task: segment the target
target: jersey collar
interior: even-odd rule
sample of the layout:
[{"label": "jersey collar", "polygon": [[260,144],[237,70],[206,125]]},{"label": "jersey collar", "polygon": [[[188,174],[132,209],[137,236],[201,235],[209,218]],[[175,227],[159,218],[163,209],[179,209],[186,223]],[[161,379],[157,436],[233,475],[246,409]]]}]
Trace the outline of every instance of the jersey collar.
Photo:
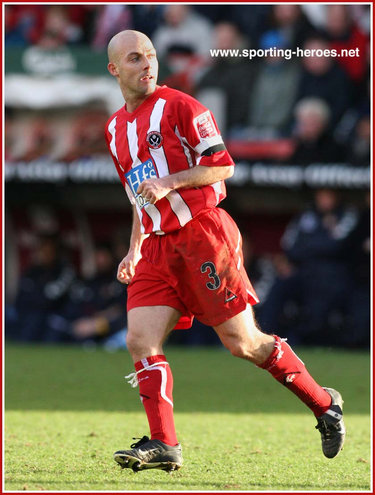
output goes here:
[{"label": "jersey collar", "polygon": [[153,104],[158,97],[160,92],[168,86],[164,85],[161,85],[163,86],[157,86],[157,87],[154,92],[150,95],[132,112],[128,112],[126,109],[126,101],[124,106],[123,107],[123,112],[127,118],[128,119],[130,120],[136,116],[146,108],[150,105]]}]

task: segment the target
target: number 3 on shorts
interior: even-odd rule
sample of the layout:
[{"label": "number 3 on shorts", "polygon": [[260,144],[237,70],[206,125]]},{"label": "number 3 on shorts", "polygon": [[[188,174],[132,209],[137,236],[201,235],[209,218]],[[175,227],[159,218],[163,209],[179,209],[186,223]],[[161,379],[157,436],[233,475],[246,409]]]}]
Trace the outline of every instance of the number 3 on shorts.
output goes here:
[{"label": "number 3 on shorts", "polygon": [[203,273],[209,271],[208,276],[213,281],[211,282],[207,282],[206,284],[207,288],[211,290],[215,290],[219,288],[221,284],[221,280],[216,271],[216,268],[213,262],[208,261],[202,264],[200,269],[202,274]]}]

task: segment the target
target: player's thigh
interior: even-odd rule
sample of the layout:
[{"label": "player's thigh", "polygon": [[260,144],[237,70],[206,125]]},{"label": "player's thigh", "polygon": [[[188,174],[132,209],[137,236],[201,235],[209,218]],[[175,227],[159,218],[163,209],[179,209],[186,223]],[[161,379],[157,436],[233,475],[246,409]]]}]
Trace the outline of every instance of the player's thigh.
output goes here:
[{"label": "player's thigh", "polygon": [[128,333],[127,338],[128,344],[156,346],[162,344],[169,333],[176,325],[181,315],[179,311],[174,308],[167,306],[145,306],[141,307],[136,307],[128,311]]},{"label": "player's thigh", "polygon": [[231,318],[246,309],[247,302],[256,303],[258,299],[243,266],[243,259],[241,249],[241,236],[237,226],[231,217],[222,210],[214,208],[186,225],[178,234],[175,263],[170,269],[170,276],[174,281],[173,285],[184,304],[202,323],[214,327]]}]

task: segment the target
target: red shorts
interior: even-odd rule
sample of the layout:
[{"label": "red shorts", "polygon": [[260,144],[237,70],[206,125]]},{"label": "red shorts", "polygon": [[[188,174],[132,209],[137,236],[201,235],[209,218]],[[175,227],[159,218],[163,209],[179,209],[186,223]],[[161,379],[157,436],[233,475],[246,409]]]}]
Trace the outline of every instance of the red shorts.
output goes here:
[{"label": "red shorts", "polygon": [[216,326],[243,311],[248,303],[255,304],[259,301],[243,266],[242,241],[238,227],[230,216],[221,208],[214,208],[200,214],[179,230],[165,235],[152,234],[144,240],[142,247],[142,257],[136,267],[135,274],[128,288],[128,311],[136,307],[160,305],[173,307],[182,313],[176,328],[190,328],[194,316],[203,323],[210,326]]}]

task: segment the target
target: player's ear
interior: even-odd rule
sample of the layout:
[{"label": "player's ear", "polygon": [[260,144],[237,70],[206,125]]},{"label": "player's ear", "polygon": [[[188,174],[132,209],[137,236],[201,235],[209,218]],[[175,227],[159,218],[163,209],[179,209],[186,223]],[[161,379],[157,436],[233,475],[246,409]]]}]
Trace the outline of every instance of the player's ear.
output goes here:
[{"label": "player's ear", "polygon": [[108,70],[111,75],[116,77],[118,75],[118,71],[117,66],[115,63],[111,62],[109,62],[107,66]]}]

